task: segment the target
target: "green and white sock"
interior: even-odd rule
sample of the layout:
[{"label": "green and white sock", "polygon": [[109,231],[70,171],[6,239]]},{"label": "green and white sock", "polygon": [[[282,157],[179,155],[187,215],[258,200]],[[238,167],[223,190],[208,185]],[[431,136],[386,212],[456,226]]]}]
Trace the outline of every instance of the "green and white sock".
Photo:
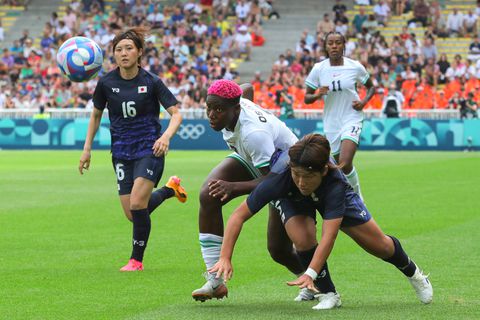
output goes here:
[{"label": "green and white sock", "polygon": [[199,233],[199,240],[201,248],[202,256],[204,260],[207,270],[213,267],[219,259],[220,255],[221,248],[223,240],[223,237],[217,235],[205,233]]}]

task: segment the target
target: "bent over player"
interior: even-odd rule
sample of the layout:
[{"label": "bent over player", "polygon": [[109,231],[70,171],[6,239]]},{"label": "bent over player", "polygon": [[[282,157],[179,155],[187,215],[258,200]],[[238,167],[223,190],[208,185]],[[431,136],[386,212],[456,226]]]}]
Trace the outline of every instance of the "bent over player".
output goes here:
[{"label": "bent over player", "polygon": [[[367,252],[393,265],[407,277],[421,302],[427,304],[431,302],[433,297],[433,289],[428,279],[405,252],[397,238],[384,234],[372,217],[357,193],[355,193],[340,170],[330,158],[330,146],[328,140],[320,134],[309,134],[292,146],[287,153],[279,156],[269,175],[262,181],[248,197],[234,212],[228,220],[219,262],[209,271],[226,280],[231,278],[233,270],[231,262],[234,247],[244,223],[270,201],[277,201],[285,214],[285,227],[296,248],[310,254],[302,256],[306,272],[296,280],[287,284],[316,291],[313,281],[322,273],[326,261],[333,249],[336,238],[340,230],[345,233]],[[319,296],[319,302],[313,309],[330,309],[341,306],[341,300],[329,276],[326,285]],[[318,244],[315,234],[317,210],[323,219],[321,238]]]}]

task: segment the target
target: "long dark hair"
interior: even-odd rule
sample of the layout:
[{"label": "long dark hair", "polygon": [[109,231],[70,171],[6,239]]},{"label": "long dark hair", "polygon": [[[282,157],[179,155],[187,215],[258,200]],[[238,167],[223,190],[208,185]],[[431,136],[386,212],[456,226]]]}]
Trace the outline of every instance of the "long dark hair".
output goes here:
[{"label": "long dark hair", "polygon": [[344,35],[339,32],[335,31],[330,31],[325,35],[323,47],[324,53],[325,51],[326,58],[329,58],[329,55],[327,49],[327,41],[329,36],[332,35],[340,35],[341,39],[342,39],[343,49],[343,55],[345,55],[345,52],[346,40],[344,36]]},{"label": "long dark hair", "polygon": [[290,148],[288,153],[290,158],[290,167],[301,167],[309,171],[324,172],[326,165],[330,169],[339,168],[329,161],[331,149],[328,141],[324,135],[313,133],[305,136],[292,146]]},{"label": "long dark hair", "polygon": [[[129,39],[133,41],[137,49],[143,51],[145,47],[145,38],[148,34],[149,30],[146,28],[140,27],[137,27],[129,29],[128,30],[117,35],[116,35],[112,41],[113,47],[113,52],[115,52],[115,49],[119,42],[124,39]],[[141,55],[138,59],[138,62],[140,65],[141,61]]]}]

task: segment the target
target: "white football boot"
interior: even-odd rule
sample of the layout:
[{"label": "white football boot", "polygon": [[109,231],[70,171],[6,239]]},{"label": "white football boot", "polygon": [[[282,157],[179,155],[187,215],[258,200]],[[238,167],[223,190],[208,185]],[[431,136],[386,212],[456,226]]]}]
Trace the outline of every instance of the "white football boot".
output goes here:
[{"label": "white football boot", "polygon": [[422,303],[427,304],[431,303],[433,298],[433,287],[428,279],[428,275],[424,275],[421,270],[417,267],[415,272],[413,276],[408,278],[415,291],[418,298]]},{"label": "white football boot", "polygon": [[307,288],[302,288],[301,290],[300,288],[299,294],[294,299],[294,301],[299,302],[306,301],[310,301],[315,299],[315,292]]},{"label": "white football boot", "polygon": [[325,310],[332,309],[338,307],[340,307],[342,303],[340,297],[339,293],[329,292],[325,294],[319,294],[315,296],[315,297],[319,299],[319,303],[316,305],[312,307],[312,309],[317,310]]},{"label": "white football boot", "polygon": [[204,276],[207,281],[201,288],[197,289],[192,292],[192,297],[197,301],[205,302],[207,300],[214,298],[219,299],[223,299],[224,297],[228,297],[228,289],[224,283],[223,279],[216,279],[214,274],[206,272]]}]

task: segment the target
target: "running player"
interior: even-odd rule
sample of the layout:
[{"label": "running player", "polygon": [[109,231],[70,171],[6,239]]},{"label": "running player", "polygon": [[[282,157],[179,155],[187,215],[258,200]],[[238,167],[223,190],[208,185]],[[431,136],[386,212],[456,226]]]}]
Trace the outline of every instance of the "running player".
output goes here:
[{"label": "running player", "polygon": [[[226,80],[218,80],[213,83],[208,90],[207,101],[207,114],[212,128],[216,131],[221,131],[226,144],[235,152],[226,158],[209,173],[200,191],[199,230],[199,238],[202,254],[207,270],[214,266],[218,260],[223,239],[224,227],[222,213],[222,206],[234,198],[251,192],[259,182],[259,178],[269,172],[270,159],[275,150],[286,150],[297,141],[297,137],[278,118],[262,109],[249,100],[242,98],[242,88],[234,82]],[[285,266],[295,274],[302,274],[304,269],[284,229],[277,211],[271,206],[268,227],[268,250],[275,261]],[[207,273],[206,278],[207,282],[200,288],[192,292],[192,297],[196,300],[203,301],[213,298],[222,298],[228,295],[228,291],[222,279],[215,278],[215,274]],[[243,91],[243,96],[253,100],[251,88]],[[299,300],[314,298],[311,296],[303,297],[303,292],[295,299]]]},{"label": "running player", "polygon": [[[143,257],[151,229],[150,213],[166,199],[175,196],[182,202],[186,201],[187,196],[177,177],[171,177],[166,185],[152,193],[161,178],[164,167],[164,158],[168,151],[170,140],[176,132],[182,120],[175,98],[159,78],[140,67],[144,46],[145,29],[133,28],[116,36],[113,40],[113,54],[118,67],[101,78],[96,87],[93,98],[94,105],[89,124],[83,152],[80,159],[79,168],[80,173],[89,169],[91,158],[91,150],[94,137],[99,127],[104,109],[107,107],[110,121],[112,162],[117,178],[120,201],[126,217],[133,222],[133,247],[131,257],[127,265],[119,270],[123,271],[143,271]],[[171,116],[168,127],[162,135],[159,118],[160,102]]]},{"label": "running player", "polygon": [[[374,94],[374,87],[367,71],[359,62],[343,56],[345,48],[345,37],[337,32],[330,32],[325,36],[324,49],[328,58],[314,65],[305,82],[306,86],[306,94],[304,100],[305,104],[311,104],[320,99],[324,99],[325,104],[324,111],[324,132],[332,147],[332,154],[338,163],[342,165],[342,170],[355,191],[362,197],[358,175],[352,163],[359,143],[362,129],[363,115],[362,110]],[[360,101],[356,88],[358,81],[367,87],[367,93],[364,99]]]},{"label": "running player", "polygon": [[[397,238],[384,234],[371,216],[358,194],[355,193],[339,169],[329,157],[331,151],[328,140],[320,134],[308,134],[280,156],[273,166],[270,175],[266,177],[234,212],[228,220],[219,261],[210,271],[227,280],[231,278],[233,270],[231,262],[234,247],[244,223],[270,201],[277,201],[282,209],[286,231],[297,248],[309,253],[309,257],[303,256],[307,271],[296,280],[287,283],[316,291],[313,280],[323,273],[322,269],[333,248],[339,230],[343,231],[367,252],[394,265],[408,278],[420,301],[426,304],[431,303],[433,296],[433,289],[427,277],[420,270],[405,252]],[[330,284],[330,292],[323,291],[319,298],[320,302],[312,309],[332,309],[341,305],[340,295],[336,291],[329,276],[327,280]],[[321,240],[318,244],[315,236],[316,222],[315,210],[319,212],[323,219]]]}]

